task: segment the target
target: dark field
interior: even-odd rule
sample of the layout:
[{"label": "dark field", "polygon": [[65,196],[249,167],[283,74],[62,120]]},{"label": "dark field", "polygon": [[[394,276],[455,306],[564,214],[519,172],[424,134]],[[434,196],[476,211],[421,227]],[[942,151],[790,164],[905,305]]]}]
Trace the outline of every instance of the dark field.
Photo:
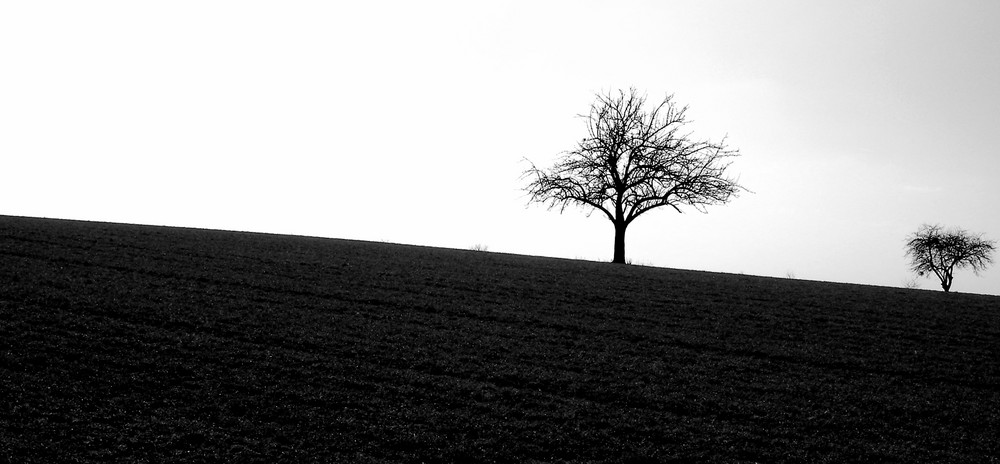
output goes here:
[{"label": "dark field", "polygon": [[703,462],[1000,462],[1000,298],[994,297],[684,271],[378,243],[229,232],[4,217],[0,220],[0,462]]}]

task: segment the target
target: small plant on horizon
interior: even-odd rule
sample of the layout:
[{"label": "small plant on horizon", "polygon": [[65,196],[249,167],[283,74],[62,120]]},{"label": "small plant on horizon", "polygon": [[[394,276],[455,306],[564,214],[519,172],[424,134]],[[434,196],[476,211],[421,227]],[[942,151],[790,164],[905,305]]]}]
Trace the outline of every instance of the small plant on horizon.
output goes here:
[{"label": "small plant on horizon", "polygon": [[706,206],[725,204],[746,189],[726,173],[733,159],[739,156],[739,150],[727,148],[724,137],[720,142],[694,140],[687,130],[686,107],[678,105],[669,94],[660,102],[647,105],[646,97],[633,88],[626,91],[598,93],[588,115],[580,115],[586,121],[587,133],[574,149],[567,152],[548,170],[539,169],[533,164],[522,176],[531,180],[525,188],[530,197],[530,201],[548,203],[550,208],[558,206],[561,213],[570,204],[601,212],[613,223],[615,231],[613,263],[625,263],[625,231],[638,216],[656,208],[669,207],[681,213],[684,205],[706,213]]},{"label": "small plant on horizon", "polygon": [[944,230],[942,226],[924,224],[906,240],[906,256],[911,257],[911,269],[919,276],[933,274],[938,278],[944,291],[949,292],[953,282],[954,270],[971,267],[976,276],[992,262],[992,254],[995,249],[995,241],[982,239],[982,235],[973,235],[961,229]]},{"label": "small plant on horizon", "polygon": [[788,279],[796,279],[796,276],[794,272],[790,270],[786,272],[785,277]]},{"label": "small plant on horizon", "polygon": [[918,276],[914,276],[908,279],[904,279],[903,283],[903,287],[907,289],[920,289],[920,284],[918,280]]},{"label": "small plant on horizon", "polygon": [[472,252],[473,251],[484,252],[488,251],[488,246],[480,244],[476,244],[471,247]]}]

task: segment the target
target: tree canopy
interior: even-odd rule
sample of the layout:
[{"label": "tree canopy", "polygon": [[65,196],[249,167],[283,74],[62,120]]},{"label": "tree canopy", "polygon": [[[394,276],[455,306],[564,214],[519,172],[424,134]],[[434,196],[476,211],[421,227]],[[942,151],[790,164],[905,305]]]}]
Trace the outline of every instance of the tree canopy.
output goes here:
[{"label": "tree canopy", "polygon": [[526,189],[532,201],[546,203],[563,211],[570,205],[589,207],[604,214],[616,226],[614,262],[624,263],[624,238],[626,228],[639,216],[656,208],[668,206],[679,212],[682,206],[689,206],[705,213],[707,205],[725,204],[744,189],[737,180],[727,176],[726,171],[740,152],[727,148],[724,138],[721,142],[694,140],[687,131],[686,107],[679,107],[668,94],[661,102],[648,106],[646,98],[634,89],[598,95],[586,116],[587,134],[574,149],[564,153],[551,169],[541,170],[533,164],[524,174],[531,180]]},{"label": "tree canopy", "polygon": [[911,269],[919,275],[934,274],[939,280],[944,291],[949,292],[953,282],[954,270],[969,267],[977,274],[992,263],[992,254],[995,249],[995,241],[982,239],[982,235],[973,235],[961,229],[945,230],[942,226],[924,224],[915,233],[908,237],[906,255],[911,257]]}]

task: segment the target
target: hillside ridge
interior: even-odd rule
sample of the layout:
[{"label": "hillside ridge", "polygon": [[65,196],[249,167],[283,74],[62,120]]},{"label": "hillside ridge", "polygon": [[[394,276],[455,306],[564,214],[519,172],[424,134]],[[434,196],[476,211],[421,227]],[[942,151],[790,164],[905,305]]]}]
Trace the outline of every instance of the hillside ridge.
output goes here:
[{"label": "hillside ridge", "polygon": [[[22,216],[0,215],[0,221],[4,220],[51,221],[52,226],[63,222],[122,228],[136,228],[161,229],[165,231],[183,231],[228,234],[246,234],[288,239],[327,240],[338,242],[374,245],[390,245],[394,246],[420,248],[445,252],[474,252],[533,259],[602,264],[611,264],[610,262],[582,259],[533,255],[509,252],[491,251],[481,251],[459,248],[368,240],[266,232],[203,228],[182,226],[123,223],[110,221],[96,221],[77,219],[68,219]],[[738,276],[762,279],[776,279],[784,281],[878,288],[923,292],[941,293],[936,289],[905,289],[898,287],[862,283],[816,280],[804,278],[790,278],[705,270],[675,268],[637,264],[630,264],[625,266],[649,269],[658,269],[676,272],[715,274],[722,276]],[[971,295],[1000,299],[1000,296],[995,295],[959,292],[953,292],[953,294]]]}]

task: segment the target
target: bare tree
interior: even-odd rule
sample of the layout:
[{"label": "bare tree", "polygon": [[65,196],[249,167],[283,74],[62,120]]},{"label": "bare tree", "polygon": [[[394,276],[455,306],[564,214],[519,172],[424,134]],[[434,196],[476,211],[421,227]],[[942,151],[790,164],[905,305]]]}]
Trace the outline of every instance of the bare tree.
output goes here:
[{"label": "bare tree", "polygon": [[602,212],[614,224],[615,232],[613,263],[625,263],[625,233],[628,226],[639,216],[658,207],[668,206],[681,213],[681,206],[689,206],[706,213],[705,206],[726,203],[744,189],[737,180],[725,176],[725,172],[739,152],[726,148],[725,139],[718,143],[694,140],[685,132],[687,107],[677,107],[671,95],[647,108],[645,97],[631,89],[627,92],[598,94],[588,115],[580,115],[586,119],[588,133],[573,150],[565,152],[552,168],[546,171],[537,168],[533,163],[523,176],[532,179],[526,189],[532,201],[548,203],[550,208],[558,205],[561,213],[569,205],[578,205]]},{"label": "bare tree", "polygon": [[910,257],[912,270],[921,276],[933,273],[939,280],[944,291],[949,293],[953,280],[954,270],[969,267],[977,274],[992,263],[992,254],[995,249],[995,241],[984,240],[981,235],[973,235],[961,229],[944,230],[940,225],[924,225],[908,238],[906,255]]}]

